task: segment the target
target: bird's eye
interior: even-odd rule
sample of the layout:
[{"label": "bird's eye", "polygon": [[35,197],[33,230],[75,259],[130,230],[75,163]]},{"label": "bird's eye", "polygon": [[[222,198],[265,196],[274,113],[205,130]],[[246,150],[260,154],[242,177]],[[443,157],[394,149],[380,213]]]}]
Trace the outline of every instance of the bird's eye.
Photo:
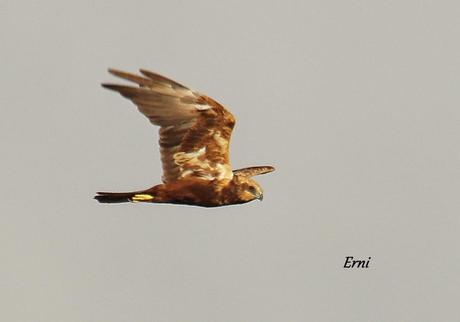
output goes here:
[{"label": "bird's eye", "polygon": [[256,188],[254,186],[250,186],[248,190],[249,190],[250,193],[255,195],[256,193]]}]

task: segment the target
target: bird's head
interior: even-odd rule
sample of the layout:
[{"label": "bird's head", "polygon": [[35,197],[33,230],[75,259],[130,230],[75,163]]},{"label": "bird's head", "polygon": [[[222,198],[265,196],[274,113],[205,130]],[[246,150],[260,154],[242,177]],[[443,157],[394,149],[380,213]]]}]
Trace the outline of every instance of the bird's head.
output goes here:
[{"label": "bird's head", "polygon": [[237,191],[238,199],[242,202],[248,202],[257,199],[262,201],[263,197],[263,190],[261,186],[253,179],[249,177],[241,176],[236,176],[237,186]]},{"label": "bird's head", "polygon": [[274,168],[270,166],[255,166],[257,167],[252,167],[235,170],[233,172],[233,180],[237,187],[237,193],[238,201],[243,203],[251,201],[255,199],[262,200],[263,198],[263,188],[251,177],[258,175],[268,173],[274,171]]}]

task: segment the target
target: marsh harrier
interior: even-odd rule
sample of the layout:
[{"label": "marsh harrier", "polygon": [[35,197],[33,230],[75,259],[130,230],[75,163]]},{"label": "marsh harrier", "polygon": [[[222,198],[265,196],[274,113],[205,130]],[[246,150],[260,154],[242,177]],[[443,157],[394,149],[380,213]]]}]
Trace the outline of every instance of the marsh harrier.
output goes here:
[{"label": "marsh harrier", "polygon": [[261,166],[232,170],[229,157],[229,144],[232,131],[235,124],[235,118],[226,108],[211,98],[156,73],[141,69],[139,75],[108,69],[111,74],[139,85],[131,86],[103,83],[103,87],[117,92],[129,99],[138,107],[139,111],[149,119],[152,124],[160,126],[159,133],[159,141],[163,171],[162,183],[145,190],[124,193],[110,192],[98,192],[94,198],[103,203],[135,202],[172,203],[211,207],[245,203],[256,199],[263,200],[263,191],[261,186],[251,177],[274,171],[272,166]]}]

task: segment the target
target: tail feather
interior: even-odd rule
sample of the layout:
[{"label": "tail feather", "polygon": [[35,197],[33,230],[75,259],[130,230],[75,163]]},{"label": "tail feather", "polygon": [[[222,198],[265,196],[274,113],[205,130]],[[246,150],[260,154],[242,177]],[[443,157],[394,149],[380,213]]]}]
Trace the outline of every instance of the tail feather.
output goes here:
[{"label": "tail feather", "polygon": [[97,195],[93,198],[96,199],[98,202],[103,203],[119,203],[130,202],[132,201],[132,197],[136,195],[137,192],[116,193],[112,192],[97,192]]}]

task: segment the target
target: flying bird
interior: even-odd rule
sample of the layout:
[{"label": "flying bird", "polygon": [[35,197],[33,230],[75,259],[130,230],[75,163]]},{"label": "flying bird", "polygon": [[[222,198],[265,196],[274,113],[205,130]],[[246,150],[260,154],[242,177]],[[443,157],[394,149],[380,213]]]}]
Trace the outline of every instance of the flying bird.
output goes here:
[{"label": "flying bird", "polygon": [[235,118],[225,107],[213,99],[161,75],[144,69],[140,69],[141,76],[113,69],[108,69],[111,74],[139,85],[131,86],[103,83],[103,87],[117,92],[129,99],[137,106],[139,111],[149,119],[152,124],[159,126],[159,142],[163,172],[162,183],[145,190],[130,192],[98,192],[94,198],[103,203],[139,202],[186,204],[207,207],[214,207],[245,203],[256,199],[263,200],[263,191],[261,186],[251,177],[275,171],[273,166],[258,166],[232,170],[229,155],[229,145],[232,131],[235,124]]}]

